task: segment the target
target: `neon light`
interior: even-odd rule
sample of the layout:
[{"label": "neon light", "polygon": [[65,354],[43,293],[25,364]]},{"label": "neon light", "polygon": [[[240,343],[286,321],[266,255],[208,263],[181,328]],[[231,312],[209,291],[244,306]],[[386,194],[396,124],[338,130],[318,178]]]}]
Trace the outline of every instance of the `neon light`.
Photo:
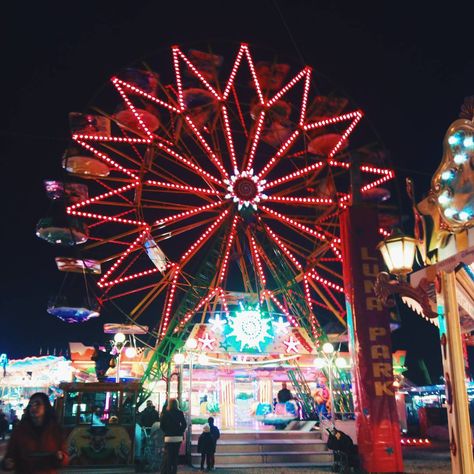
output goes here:
[{"label": "neon light", "polygon": [[265,109],[262,109],[260,112],[251,147],[249,154],[247,167],[247,171],[252,170],[254,156],[259,142],[265,117]]},{"label": "neon light", "polygon": [[264,288],[266,285],[266,279],[263,270],[262,264],[260,258],[255,240],[253,236],[250,236],[251,249],[253,256],[258,272],[262,285]]},{"label": "neon light", "polygon": [[254,68],[254,64],[247,44],[243,44],[242,46],[244,50],[244,52],[247,58],[251,74],[251,75],[253,79],[259,100],[261,105],[265,105],[265,101],[263,97],[259,81]]},{"label": "neon light", "polygon": [[292,352],[297,353],[298,351],[297,346],[301,343],[292,337],[294,336],[290,336],[288,340],[282,342],[287,346],[286,349],[286,353],[290,353]]},{"label": "neon light", "polygon": [[324,162],[317,162],[313,164],[299,170],[277,179],[270,182],[264,185],[264,190],[268,189],[275,186],[279,185],[294,179],[308,174],[324,166]]},{"label": "neon light", "polygon": [[209,337],[209,333],[206,332],[204,336],[206,337],[202,338],[199,338],[198,341],[201,342],[201,350],[204,350],[209,349],[211,352],[213,349],[213,344],[216,340]]},{"label": "neon light", "polygon": [[326,240],[326,236],[288,217],[287,217],[276,211],[274,211],[262,205],[261,209],[273,217],[274,217],[283,222],[285,222],[301,230],[302,230],[315,237],[322,240]]},{"label": "neon light", "polygon": [[344,293],[344,288],[339,285],[336,284],[327,279],[322,277],[318,274],[316,270],[311,270],[308,274],[312,279],[321,283],[329,288],[330,288],[342,294]]},{"label": "neon light", "polygon": [[303,267],[293,254],[286,246],[277,235],[273,232],[271,228],[266,225],[264,225],[265,228],[269,233],[274,240],[284,253],[290,260],[295,266],[297,269],[302,270]]},{"label": "neon light", "polygon": [[259,178],[263,178],[269,171],[273,166],[276,163],[277,159],[284,155],[284,154],[288,149],[294,142],[299,135],[301,131],[297,130],[292,133],[292,134],[281,146],[277,152],[267,163],[259,174]]},{"label": "neon light", "polygon": [[217,201],[210,204],[195,208],[189,211],[187,211],[160,219],[155,222],[155,225],[159,226],[164,224],[168,224],[171,222],[175,222],[179,220],[188,218],[189,217],[215,208],[222,205],[225,201]]},{"label": "neon light", "polygon": [[267,106],[271,106],[278,100],[287,92],[299,82],[303,77],[307,75],[307,69],[303,68],[300,72],[281,89],[276,93],[272,99],[267,102]]},{"label": "neon light", "polygon": [[272,292],[268,290],[264,290],[262,293],[262,297],[267,296],[271,297],[270,298],[273,302],[286,317],[294,327],[299,327],[299,325],[295,318],[291,315],[288,312],[280,303]]},{"label": "neon light", "polygon": [[228,263],[230,255],[230,251],[236,232],[236,227],[238,219],[238,215],[235,215],[232,223],[229,238],[226,245],[222,266],[220,272],[218,283],[221,284],[225,277],[228,266]]},{"label": "neon light", "polygon": [[279,202],[288,203],[292,204],[292,203],[312,205],[331,205],[335,204],[334,200],[330,198],[325,198],[303,197],[279,196],[269,196],[267,199],[268,202]]},{"label": "neon light", "polygon": [[174,189],[191,193],[196,193],[210,195],[221,195],[221,192],[215,190],[202,188],[186,185],[177,184],[158,181],[152,180],[148,180],[144,183],[151,186],[160,187],[171,189]]},{"label": "neon light", "polygon": [[169,320],[174,299],[176,289],[177,281],[178,280],[180,267],[178,265],[174,265],[174,273],[165,309],[163,316],[163,321],[162,326],[161,337],[165,336],[169,322]]},{"label": "neon light", "polygon": [[138,144],[148,144],[153,143],[151,139],[134,138],[109,136],[93,135],[75,134],[71,137],[75,140],[94,140],[100,142],[112,142],[117,143]]},{"label": "neon light", "polygon": [[235,78],[237,72],[240,65],[243,54],[246,46],[243,44],[241,44],[235,61],[231,72],[226,86],[224,91],[223,98],[222,96],[223,100],[227,99]]},{"label": "neon light", "polygon": [[224,330],[225,326],[228,322],[224,319],[221,319],[219,314],[215,314],[217,315],[213,318],[210,318],[208,322],[211,326],[211,330],[215,333],[222,333]]},{"label": "neon light", "polygon": [[237,169],[237,164],[231,129],[229,120],[226,106],[222,104],[222,114],[227,145],[228,146],[232,169]]},{"label": "neon light", "polygon": [[261,344],[264,344],[267,339],[273,340],[273,335],[271,331],[271,318],[265,317],[261,314],[260,309],[258,308],[253,310],[249,309],[245,309],[236,312],[228,317],[228,326],[231,331],[226,338],[235,338],[235,342],[240,343],[240,351],[255,349],[259,352],[262,352]]},{"label": "neon light", "polygon": [[229,214],[229,210],[227,208],[217,219],[214,223],[210,225],[192,245],[188,249],[181,257],[180,260],[181,265],[187,258],[187,257],[197,250],[197,248],[201,246],[210,236],[214,231],[221,223],[224,218]]}]

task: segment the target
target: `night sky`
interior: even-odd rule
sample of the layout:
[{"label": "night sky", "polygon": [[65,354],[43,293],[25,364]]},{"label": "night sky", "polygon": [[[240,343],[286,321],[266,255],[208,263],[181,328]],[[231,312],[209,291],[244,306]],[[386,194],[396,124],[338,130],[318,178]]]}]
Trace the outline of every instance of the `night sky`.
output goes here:
[{"label": "night sky", "polygon": [[[420,7],[414,2],[376,2],[371,8],[352,1],[348,7],[339,2],[283,1],[259,1],[167,2],[150,1],[134,2],[91,1],[73,2],[27,2],[3,12],[2,43],[1,161],[2,165],[2,284],[0,314],[0,352],[6,352],[12,357],[37,354],[40,349],[64,348],[73,340],[89,343],[103,338],[101,327],[108,317],[81,325],[65,325],[46,312],[48,298],[58,292],[64,275],[57,272],[54,260],[58,250],[35,237],[36,221],[47,214],[48,203],[42,184],[43,179],[61,176],[60,160],[69,136],[67,112],[84,110],[110,76],[126,65],[176,44],[186,47],[208,39],[213,45],[245,42],[277,51],[292,57],[297,64],[309,64],[344,88],[348,97],[365,112],[366,117],[388,150],[402,186],[405,175],[415,178],[418,200],[428,191],[429,181],[441,158],[441,142],[448,125],[455,120],[464,97],[474,94],[474,55],[472,49],[472,13],[463,8]],[[425,358],[432,376],[438,378],[439,349],[435,329],[414,314],[404,314],[402,328],[395,337],[396,347],[408,347],[410,359]]]}]

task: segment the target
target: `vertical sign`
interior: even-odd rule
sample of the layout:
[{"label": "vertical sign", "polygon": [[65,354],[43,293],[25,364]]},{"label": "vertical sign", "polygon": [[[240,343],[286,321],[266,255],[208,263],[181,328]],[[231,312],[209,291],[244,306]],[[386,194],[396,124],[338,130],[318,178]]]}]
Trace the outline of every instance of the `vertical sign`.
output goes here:
[{"label": "vertical sign", "polygon": [[364,206],[353,206],[342,212],[340,220],[344,262],[343,272],[349,331],[349,343],[353,366],[352,377],[354,401],[356,416],[357,440],[363,468],[370,473],[392,473],[403,472],[403,467],[399,426],[393,381],[393,372],[389,313],[374,294],[373,286],[380,269],[380,256],[375,247],[381,239],[378,233],[378,222],[376,209]]}]

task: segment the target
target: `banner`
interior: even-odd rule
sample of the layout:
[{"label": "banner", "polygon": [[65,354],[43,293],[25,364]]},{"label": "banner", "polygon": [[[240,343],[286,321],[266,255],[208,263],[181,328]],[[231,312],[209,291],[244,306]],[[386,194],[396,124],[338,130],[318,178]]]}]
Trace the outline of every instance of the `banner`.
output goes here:
[{"label": "banner", "polygon": [[349,342],[353,368],[353,391],[356,416],[357,440],[363,468],[370,473],[403,472],[400,431],[393,385],[393,372],[389,313],[374,294],[373,288],[377,275],[381,271],[380,260],[381,256],[375,247],[381,239],[378,233],[378,221],[376,209],[363,206],[353,206],[342,212],[340,220],[344,262],[343,271],[349,334]]}]

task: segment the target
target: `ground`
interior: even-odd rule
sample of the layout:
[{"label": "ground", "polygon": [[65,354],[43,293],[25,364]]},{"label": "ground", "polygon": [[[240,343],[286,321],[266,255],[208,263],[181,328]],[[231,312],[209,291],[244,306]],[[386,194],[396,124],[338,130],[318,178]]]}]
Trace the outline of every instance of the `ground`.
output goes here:
[{"label": "ground", "polygon": [[[405,469],[405,473],[410,474],[414,473],[421,474],[447,474],[451,472],[449,449],[447,445],[437,445],[435,444],[428,448],[404,448],[403,452]],[[331,472],[331,469],[297,468],[263,468],[251,469],[247,468],[243,469],[228,469],[216,467],[216,474],[303,474],[310,473],[314,474]],[[179,466],[178,474],[197,474],[199,470],[183,466]],[[5,450],[5,442],[0,441],[0,459],[2,458]]]}]

